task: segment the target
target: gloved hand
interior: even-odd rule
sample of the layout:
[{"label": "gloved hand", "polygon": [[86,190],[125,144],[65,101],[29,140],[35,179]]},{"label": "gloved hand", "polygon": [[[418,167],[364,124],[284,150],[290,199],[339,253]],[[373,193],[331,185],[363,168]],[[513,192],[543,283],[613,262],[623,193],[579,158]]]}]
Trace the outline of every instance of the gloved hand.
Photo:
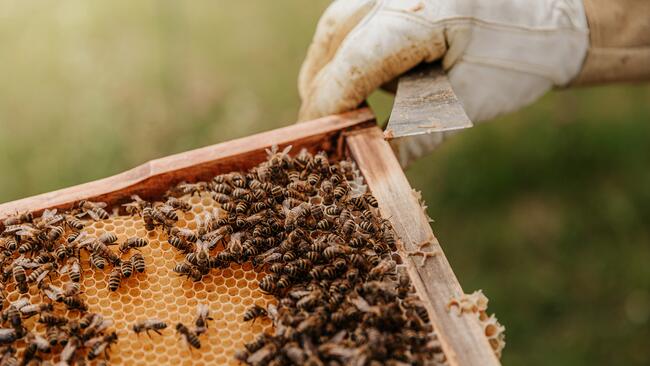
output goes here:
[{"label": "gloved hand", "polygon": [[[588,45],[588,29],[582,0],[337,0],[327,9],[319,22],[314,38],[300,72],[298,85],[302,103],[299,119],[305,120],[353,109],[377,88],[420,63],[441,59],[454,89],[472,120],[477,123],[517,109],[534,101],[554,86],[563,86],[570,82],[580,71]],[[442,140],[442,134],[396,139],[398,156],[403,165],[429,151]]]}]

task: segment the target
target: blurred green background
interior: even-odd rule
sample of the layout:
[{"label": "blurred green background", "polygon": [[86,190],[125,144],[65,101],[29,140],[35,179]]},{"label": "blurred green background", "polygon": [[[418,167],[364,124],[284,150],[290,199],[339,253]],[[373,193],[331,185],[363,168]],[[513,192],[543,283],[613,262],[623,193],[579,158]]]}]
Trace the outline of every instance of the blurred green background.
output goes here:
[{"label": "blurred green background", "polygon": [[[507,365],[650,365],[650,86],[611,86],[600,88],[554,92],[527,109],[456,136],[429,157],[421,160],[408,173],[413,186],[424,191],[436,234],[467,293],[481,287],[490,298],[490,308],[507,327],[507,345],[503,360]],[[317,20],[328,1],[283,0],[247,2],[221,1],[28,1],[2,3],[0,17],[0,201],[7,201],[115,174],[150,159],[282,126],[294,121],[299,102],[295,86],[298,69]],[[376,93],[370,101],[382,117],[390,108],[390,97]]]}]

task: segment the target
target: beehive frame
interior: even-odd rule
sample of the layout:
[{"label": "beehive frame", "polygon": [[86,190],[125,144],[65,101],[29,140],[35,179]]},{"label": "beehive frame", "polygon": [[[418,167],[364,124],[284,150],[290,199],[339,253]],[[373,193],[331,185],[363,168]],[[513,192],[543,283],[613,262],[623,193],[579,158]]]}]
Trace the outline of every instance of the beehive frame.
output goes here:
[{"label": "beehive frame", "polygon": [[[448,311],[447,305],[451,299],[461,297],[463,291],[429,225],[428,220],[410,186],[390,147],[384,140],[381,130],[376,127],[373,112],[366,107],[355,111],[323,118],[154,160],[115,176],[7,203],[0,204],[0,219],[27,210],[37,214],[46,209],[67,209],[80,199],[106,202],[112,206],[127,202],[132,194],[137,194],[146,199],[157,199],[171,186],[182,181],[208,180],[217,174],[250,168],[265,158],[265,149],[275,145],[282,147],[292,145],[296,151],[304,147],[311,151],[326,150],[333,158],[352,157],[366,180],[368,187],[377,199],[382,216],[389,219],[400,239],[399,251],[419,295],[425,303],[449,365],[500,365],[485,335],[477,317],[472,314],[457,315]],[[408,255],[423,248],[435,255],[425,257]]]}]

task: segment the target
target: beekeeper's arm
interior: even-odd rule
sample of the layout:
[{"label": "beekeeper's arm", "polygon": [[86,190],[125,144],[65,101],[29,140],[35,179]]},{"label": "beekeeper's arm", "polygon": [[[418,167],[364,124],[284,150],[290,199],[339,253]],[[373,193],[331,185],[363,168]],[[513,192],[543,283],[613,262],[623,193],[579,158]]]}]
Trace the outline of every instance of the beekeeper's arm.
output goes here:
[{"label": "beekeeper's arm", "polygon": [[[335,0],[319,21],[314,38],[300,72],[298,85],[302,103],[299,119],[306,120],[355,108],[375,89],[420,63],[441,59],[455,90],[473,122],[481,122],[530,104],[552,88],[579,84],[650,79],[650,1],[642,0],[512,0]],[[443,133],[395,140],[398,155],[403,165],[429,151],[443,139]]]}]

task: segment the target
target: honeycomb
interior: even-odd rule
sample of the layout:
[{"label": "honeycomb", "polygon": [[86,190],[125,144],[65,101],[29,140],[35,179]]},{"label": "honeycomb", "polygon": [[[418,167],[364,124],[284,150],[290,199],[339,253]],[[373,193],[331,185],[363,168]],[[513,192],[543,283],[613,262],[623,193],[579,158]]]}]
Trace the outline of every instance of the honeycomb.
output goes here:
[{"label": "honeycomb", "polygon": [[[178,275],[172,271],[173,267],[185,257],[167,243],[167,235],[160,227],[150,232],[145,229],[141,218],[137,216],[112,215],[109,219],[91,222],[83,230],[91,236],[99,236],[107,231],[117,235],[119,244],[131,236],[146,237],[150,244],[140,249],[146,261],[146,272],[140,273],[134,272],[131,278],[123,279],[118,291],[110,292],[107,287],[109,269],[98,270],[88,264],[88,255],[82,250],[82,297],[88,305],[90,312],[96,312],[113,321],[113,328],[117,331],[119,338],[109,354],[111,365],[131,365],[144,364],[155,365],[238,365],[233,356],[235,351],[272,326],[269,318],[261,318],[252,323],[243,321],[243,314],[249,306],[256,304],[266,307],[274,298],[261,292],[258,288],[258,282],[266,273],[252,269],[250,263],[242,265],[233,264],[227,269],[214,269],[199,282],[194,282]],[[210,321],[208,331],[201,336],[201,349],[191,349],[176,333],[174,327],[178,321],[191,326],[195,320],[197,304],[207,304],[214,321]],[[191,211],[179,214],[178,227],[195,228],[195,216],[216,208],[218,204],[207,195],[185,197],[193,206]],[[136,321],[156,317],[169,325],[160,336],[152,332],[150,338],[145,334],[137,335],[130,329]],[[33,303],[43,302],[36,286],[30,286],[29,297]],[[36,322],[36,316],[24,323],[29,328],[35,324],[37,332],[44,333],[46,328]],[[7,298],[11,303],[21,297],[18,291],[8,288]],[[68,280],[67,274],[51,282],[59,287]],[[133,248],[123,259],[134,253]]]},{"label": "honeycomb", "polygon": [[453,298],[447,305],[449,311],[455,313],[460,316],[465,313],[476,314],[484,331],[484,333],[496,355],[500,358],[505,345],[505,327],[498,322],[495,314],[487,315],[487,310],[489,299],[483,294],[482,290],[478,290],[470,294],[463,294],[459,299]]}]

